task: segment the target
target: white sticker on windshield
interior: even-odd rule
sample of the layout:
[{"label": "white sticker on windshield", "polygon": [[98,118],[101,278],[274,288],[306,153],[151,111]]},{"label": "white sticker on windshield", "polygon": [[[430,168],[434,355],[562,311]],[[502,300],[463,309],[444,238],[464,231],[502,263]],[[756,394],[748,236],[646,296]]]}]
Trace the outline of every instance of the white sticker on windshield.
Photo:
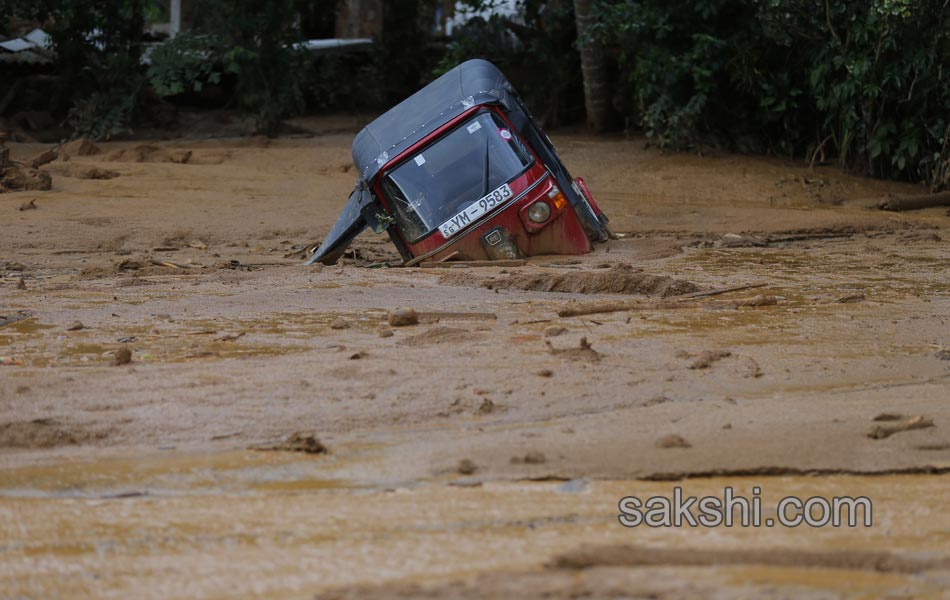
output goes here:
[{"label": "white sticker on windshield", "polygon": [[481,127],[480,122],[476,121],[467,126],[468,133],[472,134],[479,130]]},{"label": "white sticker on windshield", "polygon": [[419,166],[422,166],[427,161],[421,153],[414,158],[415,163]]}]

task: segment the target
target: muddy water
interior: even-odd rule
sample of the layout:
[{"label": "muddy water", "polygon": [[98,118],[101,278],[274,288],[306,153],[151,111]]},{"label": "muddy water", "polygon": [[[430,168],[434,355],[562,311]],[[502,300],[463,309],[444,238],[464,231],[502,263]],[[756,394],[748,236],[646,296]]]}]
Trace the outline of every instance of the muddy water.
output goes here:
[{"label": "muddy water", "polygon": [[[930,476],[723,478],[681,482],[603,481],[485,483],[476,487],[458,487],[437,481],[396,489],[363,489],[319,476],[333,458],[257,452],[229,452],[197,455],[172,453],[9,470],[0,475],[0,585],[6,597],[165,598],[169,597],[232,598],[305,598],[327,588],[389,581],[437,583],[489,572],[532,571],[556,556],[584,545],[626,544],[699,549],[761,548],[764,552],[793,549],[857,551],[873,547],[899,553],[946,553],[950,545],[950,478]],[[688,495],[722,497],[726,485],[751,498],[753,486],[762,486],[763,517],[775,516],[773,505],[783,496],[868,496],[873,502],[873,525],[868,528],[623,528],[617,522],[617,500],[628,495],[670,497],[676,484]],[[890,589],[916,594],[937,593],[941,584],[931,578],[898,574],[819,572],[795,567],[709,567],[685,576],[725,590],[746,585],[824,589],[854,596]]]},{"label": "muddy water", "polygon": [[[571,171],[585,177],[616,230],[629,235],[581,258],[539,258],[518,269],[422,269],[302,268],[292,252],[324,237],[352,187],[348,135],[328,132],[308,140],[173,142],[217,159],[190,165],[114,162],[107,156],[132,144],[111,144],[102,155],[72,160],[117,170],[121,177],[91,183],[56,174],[52,192],[0,196],[0,285],[0,315],[29,309],[33,318],[0,328],[0,355],[15,359],[0,368],[0,597],[308,597],[333,587],[345,597],[419,597],[407,587],[348,588],[397,581],[435,586],[430,597],[527,597],[535,589],[557,596],[719,597],[936,597],[950,582],[946,573],[903,574],[776,566],[684,566],[682,556],[649,568],[596,567],[583,571],[541,568],[551,558],[587,544],[654,545],[678,549],[745,549],[769,554],[793,549],[945,554],[950,544],[947,475],[893,475],[897,472],[945,472],[950,466],[950,364],[942,359],[950,311],[949,231],[944,210],[895,215],[863,209],[862,199],[919,191],[911,187],[766,159],[660,155],[638,141],[568,136],[557,140]],[[623,529],[615,519],[620,496],[670,494],[674,484],[636,480],[682,473],[891,473],[877,476],[717,478],[687,480],[686,493],[720,495],[724,486],[762,486],[765,506],[784,495],[868,495],[874,502],[874,526],[868,529]],[[690,282],[704,290],[761,282],[765,287],[705,299],[690,308],[647,309],[560,319],[563,307],[635,296],[487,289],[483,279],[587,271],[619,265]],[[332,452],[317,456],[248,450],[300,431],[315,432]],[[875,440],[867,436],[881,414],[932,419],[934,426]],[[407,305],[437,317],[380,338],[388,309]],[[365,264],[394,256],[386,237],[363,235],[355,243]],[[729,302],[760,294],[775,297],[775,305],[736,308]],[[133,349],[132,364],[112,367],[113,352],[124,344]],[[729,247],[725,233],[741,234],[767,246]],[[674,433],[688,445],[669,449],[657,442]],[[698,355],[711,351],[722,359],[693,369]],[[43,148],[15,146],[15,157],[25,160]],[[477,465],[474,475],[458,476],[462,459]],[[461,286],[438,283],[449,274],[464,274]],[[153,259],[191,265],[187,269],[156,265]],[[577,352],[584,337],[596,353]],[[14,210],[34,198],[38,210]],[[78,319],[85,329],[66,331]]]}]

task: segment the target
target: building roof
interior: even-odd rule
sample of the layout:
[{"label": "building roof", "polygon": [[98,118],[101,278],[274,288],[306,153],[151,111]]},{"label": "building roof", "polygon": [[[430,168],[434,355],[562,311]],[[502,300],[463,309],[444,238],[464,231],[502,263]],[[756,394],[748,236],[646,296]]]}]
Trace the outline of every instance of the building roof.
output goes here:
[{"label": "building roof", "polygon": [[55,55],[50,48],[50,36],[44,31],[40,29],[35,29],[23,37],[9,40],[0,38],[0,65],[19,64],[36,65],[53,63]]}]

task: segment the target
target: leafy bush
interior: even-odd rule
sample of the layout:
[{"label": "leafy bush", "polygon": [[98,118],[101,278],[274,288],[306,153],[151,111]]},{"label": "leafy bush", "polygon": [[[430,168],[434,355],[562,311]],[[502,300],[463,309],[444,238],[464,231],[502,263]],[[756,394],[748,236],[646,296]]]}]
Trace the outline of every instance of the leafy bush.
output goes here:
[{"label": "leafy bush", "polygon": [[57,55],[59,81],[49,102],[51,111],[58,116],[66,116],[68,124],[74,128],[75,134],[96,138],[108,138],[127,128],[141,107],[144,78],[139,61],[143,47],[143,29],[146,16],[153,7],[153,0],[118,0],[111,2],[100,2],[96,0],[72,0],[68,2],[51,0],[7,0],[0,7],[3,11],[0,16],[14,15],[25,20],[45,23]]},{"label": "leafy bush", "polygon": [[220,84],[223,73],[235,73],[238,69],[237,64],[226,62],[226,53],[222,41],[212,35],[190,32],[184,32],[154,48],[150,58],[151,63],[146,73],[155,92],[162,96],[174,96],[190,92],[200,93],[206,84]]},{"label": "leafy bush", "polygon": [[315,57],[306,89],[306,103],[310,109],[320,111],[331,111],[378,110],[386,105],[380,73],[385,67],[379,60],[363,53],[353,54],[332,54]]},{"label": "leafy bush", "polygon": [[252,0],[204,0],[195,4],[194,30],[181,41],[173,41],[169,48],[155,53],[149,76],[158,91],[165,94],[179,93],[189,87],[198,92],[205,83],[218,81],[222,73],[233,73],[236,80],[235,98],[238,105],[248,116],[255,130],[270,135],[275,134],[282,119],[303,109],[304,91],[311,55],[297,45],[301,37],[293,18],[300,3],[293,0],[273,0],[265,3]]},{"label": "leafy bush", "polygon": [[[492,13],[489,18],[475,17],[455,30],[436,72],[442,73],[470,58],[483,58],[496,64],[509,78],[524,98],[527,105],[547,125],[576,120],[583,110],[582,85],[579,58],[574,46],[576,32],[572,2],[547,2],[543,0],[519,0],[517,19]],[[464,3],[475,10],[488,8],[497,3],[490,0],[468,0]]]},{"label": "leafy bush", "polygon": [[704,142],[747,151],[774,151],[818,160],[832,156],[845,165],[871,175],[929,182],[934,186],[947,185],[950,106],[950,14],[943,0],[849,0],[833,3],[822,0],[600,0],[601,24],[594,33],[617,49],[627,96],[635,98],[635,117],[657,144],[683,148]]}]

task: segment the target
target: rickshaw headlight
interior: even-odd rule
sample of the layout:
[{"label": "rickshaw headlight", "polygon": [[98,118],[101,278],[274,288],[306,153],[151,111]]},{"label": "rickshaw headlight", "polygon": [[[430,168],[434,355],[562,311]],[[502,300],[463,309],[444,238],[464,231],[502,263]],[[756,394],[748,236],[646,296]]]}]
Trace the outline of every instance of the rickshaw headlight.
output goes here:
[{"label": "rickshaw headlight", "polygon": [[527,216],[532,222],[540,224],[545,222],[551,217],[551,208],[545,201],[537,201],[530,206],[527,211]]}]

